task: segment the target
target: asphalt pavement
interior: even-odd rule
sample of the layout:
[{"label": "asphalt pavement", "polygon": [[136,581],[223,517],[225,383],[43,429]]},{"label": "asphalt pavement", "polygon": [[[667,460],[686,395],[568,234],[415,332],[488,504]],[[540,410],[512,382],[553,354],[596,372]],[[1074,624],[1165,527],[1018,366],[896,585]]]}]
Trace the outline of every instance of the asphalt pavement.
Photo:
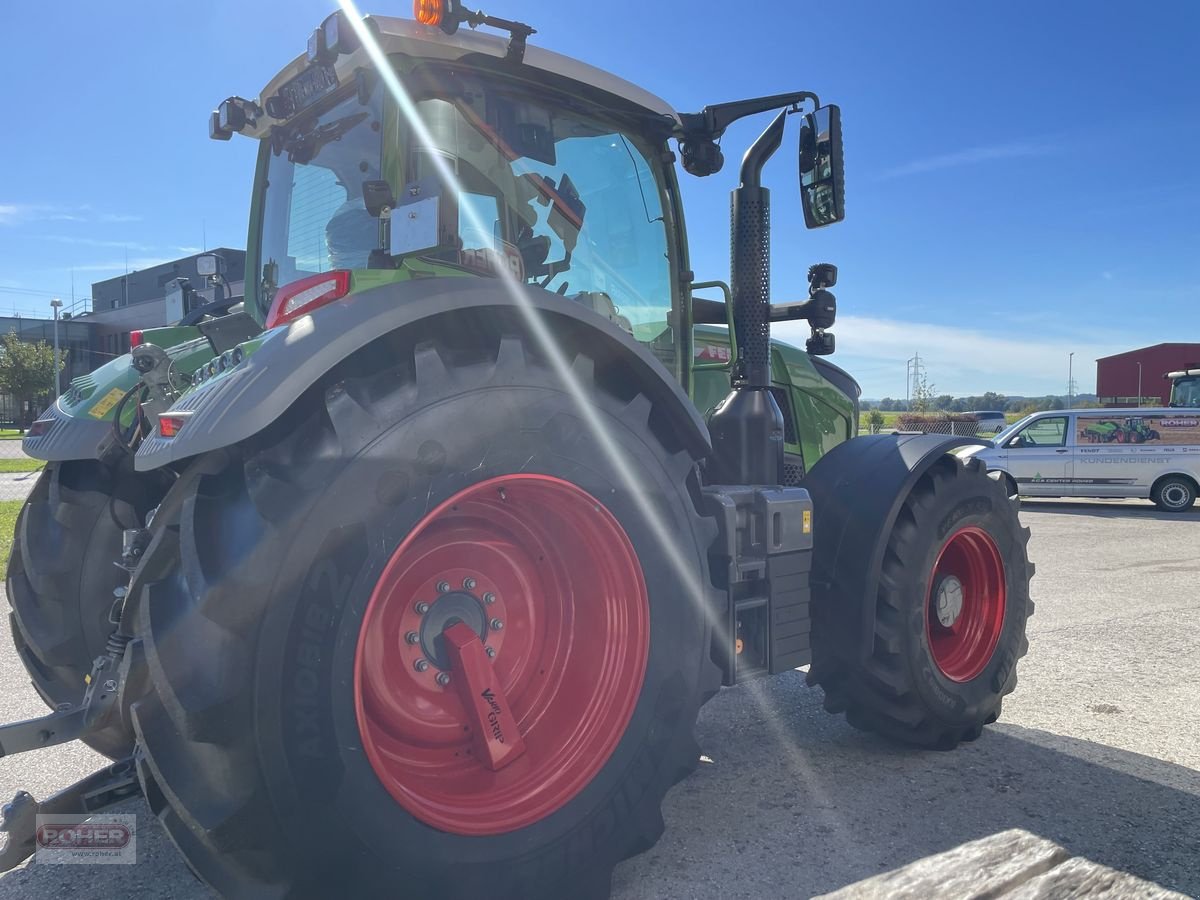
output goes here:
[{"label": "asphalt pavement", "polygon": [[[1020,663],[1020,683],[1000,719],[980,740],[948,753],[911,751],[856,731],[821,709],[820,692],[806,687],[799,672],[723,691],[703,709],[697,732],[705,757],[697,773],[673,790],[663,808],[668,830],[655,849],[617,868],[613,900],[801,898],[829,891],[974,839],[1017,826],[1063,845],[1071,852],[1184,893],[1200,897],[1200,600],[1200,512],[1168,516],[1141,502],[1026,501],[1021,517],[1033,530],[1030,555],[1038,563],[1029,655]],[[135,866],[27,865],[0,878],[0,899],[45,900],[60,897],[206,898],[213,896],[193,879],[140,800],[118,811],[139,815],[138,862]],[[79,745],[0,759],[0,798],[24,788],[41,797],[101,765],[102,759]],[[10,720],[43,712],[17,660],[0,652],[0,718]]]}]

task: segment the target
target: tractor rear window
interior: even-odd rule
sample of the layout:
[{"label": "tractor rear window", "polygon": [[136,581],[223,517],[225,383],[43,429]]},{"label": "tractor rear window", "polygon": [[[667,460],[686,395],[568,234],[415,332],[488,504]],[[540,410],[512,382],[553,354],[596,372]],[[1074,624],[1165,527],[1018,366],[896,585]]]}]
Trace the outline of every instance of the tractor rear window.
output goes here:
[{"label": "tractor rear window", "polygon": [[370,252],[379,245],[379,223],[367,213],[362,193],[362,182],[379,178],[381,151],[380,102],[378,92],[365,107],[353,96],[318,117],[292,125],[274,148],[268,165],[260,253],[266,289],[259,294],[265,311],[269,308],[275,289],[305,277],[337,269],[366,269]]}]

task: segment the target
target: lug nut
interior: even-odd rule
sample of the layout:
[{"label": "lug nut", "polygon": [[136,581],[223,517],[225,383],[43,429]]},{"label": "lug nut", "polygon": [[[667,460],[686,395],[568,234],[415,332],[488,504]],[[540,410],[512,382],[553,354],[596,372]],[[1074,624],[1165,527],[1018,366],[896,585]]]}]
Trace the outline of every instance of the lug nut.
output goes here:
[{"label": "lug nut", "polygon": [[498,631],[503,629],[503,622],[497,618],[493,618],[490,623],[490,627],[494,630]]},{"label": "lug nut", "polygon": [[440,686],[444,687],[450,684],[451,678],[449,674],[445,672],[440,672],[436,677],[436,683]]},{"label": "lug nut", "polygon": [[445,593],[450,591],[450,586],[448,582],[444,581],[438,583],[437,588],[438,593]]},{"label": "lug nut", "polygon": [[419,615],[424,615],[429,612],[430,606],[428,603],[422,601],[415,604],[415,610]]},{"label": "lug nut", "polygon": [[495,658],[496,654],[496,649],[488,645],[485,649],[486,655],[490,658]]},{"label": "lug nut", "polygon": [[411,645],[415,645],[419,640],[419,636],[417,632],[414,631],[410,631],[405,634],[405,642]]},{"label": "lug nut", "polygon": [[417,672],[422,673],[428,670],[430,665],[428,661],[424,659],[419,659],[414,662],[414,668]]},{"label": "lug nut", "polygon": [[495,593],[488,592],[483,595],[483,600],[485,604],[490,605],[494,603],[496,599]]},{"label": "lug nut", "polygon": [[476,579],[469,577],[464,579],[463,585],[465,589],[470,590],[474,589],[476,586]]}]

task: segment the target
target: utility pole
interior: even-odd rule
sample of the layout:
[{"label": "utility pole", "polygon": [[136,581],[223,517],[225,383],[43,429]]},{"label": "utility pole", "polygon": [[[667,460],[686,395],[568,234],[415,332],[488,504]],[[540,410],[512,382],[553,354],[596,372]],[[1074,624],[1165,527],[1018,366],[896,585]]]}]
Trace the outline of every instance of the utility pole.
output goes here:
[{"label": "utility pole", "polygon": [[919,382],[919,378],[924,368],[924,364],[920,361],[919,352],[915,352],[914,357],[906,361],[906,411],[911,411],[911,406],[912,396],[916,389]]},{"label": "utility pole", "polygon": [[1068,399],[1068,409],[1073,408],[1074,384],[1073,375],[1073,358],[1074,352],[1069,352]]},{"label": "utility pole", "polygon": [[1142,403],[1142,361],[1137,361],[1138,373],[1138,401],[1137,406],[1141,409]]},{"label": "utility pole", "polygon": [[63,304],[59,298],[55,298],[50,302],[53,309],[54,323],[53,330],[54,350],[55,399],[61,396],[60,379],[60,373],[61,365],[60,360],[59,337],[59,311]]}]

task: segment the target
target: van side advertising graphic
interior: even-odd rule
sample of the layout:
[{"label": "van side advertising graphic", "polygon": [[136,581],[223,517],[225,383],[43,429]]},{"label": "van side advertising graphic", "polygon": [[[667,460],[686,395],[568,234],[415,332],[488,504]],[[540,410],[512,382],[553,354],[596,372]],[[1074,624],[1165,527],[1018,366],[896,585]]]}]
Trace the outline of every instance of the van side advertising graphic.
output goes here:
[{"label": "van side advertising graphic", "polygon": [[1200,449],[1200,414],[1182,412],[1178,415],[1080,415],[1077,419],[1077,444],[1151,444],[1165,446],[1180,446]]}]

